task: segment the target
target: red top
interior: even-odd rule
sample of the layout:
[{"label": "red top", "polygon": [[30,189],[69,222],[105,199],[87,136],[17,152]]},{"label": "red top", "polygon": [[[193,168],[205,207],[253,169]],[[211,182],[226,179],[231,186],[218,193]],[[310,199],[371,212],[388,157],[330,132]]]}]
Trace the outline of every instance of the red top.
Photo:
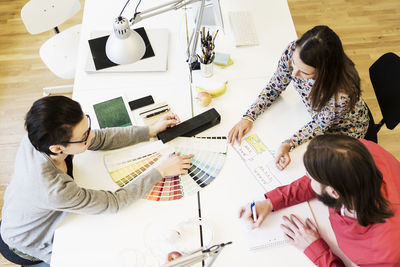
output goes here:
[{"label": "red top", "polygon": [[[372,155],[377,166],[381,172],[383,177],[382,192],[385,198],[391,203],[390,207],[395,215],[387,220],[383,223],[378,223],[366,226],[361,226],[356,219],[341,215],[333,209],[329,207],[329,219],[337,240],[339,248],[348,256],[350,260],[360,266],[400,267],[400,162],[393,156],[377,144],[363,139],[360,139]],[[312,199],[315,195],[310,185],[310,180],[306,175],[288,185],[277,188],[264,195],[271,200],[275,211],[279,209]],[[334,254],[323,239],[318,239],[305,249],[304,253],[318,266],[345,266],[341,259]]]}]

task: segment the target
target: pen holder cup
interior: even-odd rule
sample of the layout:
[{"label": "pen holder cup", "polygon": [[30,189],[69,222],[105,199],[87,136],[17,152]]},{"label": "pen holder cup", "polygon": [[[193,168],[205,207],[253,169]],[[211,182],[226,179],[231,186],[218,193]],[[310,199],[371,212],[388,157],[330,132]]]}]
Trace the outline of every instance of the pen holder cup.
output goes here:
[{"label": "pen holder cup", "polygon": [[200,68],[201,74],[202,76],[207,78],[212,76],[213,74],[213,64],[211,63],[206,64],[202,63],[200,63]]}]

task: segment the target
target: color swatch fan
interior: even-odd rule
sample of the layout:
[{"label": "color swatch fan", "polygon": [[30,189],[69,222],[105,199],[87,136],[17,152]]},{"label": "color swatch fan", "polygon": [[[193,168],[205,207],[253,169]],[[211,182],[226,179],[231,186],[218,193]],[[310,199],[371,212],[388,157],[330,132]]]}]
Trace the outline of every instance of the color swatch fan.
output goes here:
[{"label": "color swatch fan", "polygon": [[167,201],[179,199],[185,196],[189,196],[194,194],[211,183],[216,177],[221,170],[225,161],[227,149],[227,142],[226,137],[204,137],[200,138],[194,137],[179,137],[165,145],[159,141],[140,147],[130,147],[126,149],[113,151],[106,154],[104,159],[106,167],[114,181],[121,187],[133,180],[138,176],[146,171],[150,167],[155,166],[156,162],[163,156],[167,156],[174,152],[186,155],[189,154],[194,154],[188,174],[172,177],[164,177],[157,183],[145,198],[149,200],[158,201]]},{"label": "color swatch fan", "polygon": [[122,187],[134,179],[156,163],[162,156],[168,156],[174,152],[172,148],[165,145],[160,141],[139,147],[135,146],[109,152],[104,157],[105,165],[113,180],[117,184]]},{"label": "color swatch fan", "polygon": [[178,137],[168,143],[168,144],[174,148],[176,152],[184,155],[190,154],[194,154],[188,174],[183,175],[171,178],[165,178],[156,185],[147,197],[150,200],[161,201],[179,199],[186,195],[187,196],[193,195],[211,183],[216,177],[221,170],[225,161],[227,149],[227,142],[226,137]]}]

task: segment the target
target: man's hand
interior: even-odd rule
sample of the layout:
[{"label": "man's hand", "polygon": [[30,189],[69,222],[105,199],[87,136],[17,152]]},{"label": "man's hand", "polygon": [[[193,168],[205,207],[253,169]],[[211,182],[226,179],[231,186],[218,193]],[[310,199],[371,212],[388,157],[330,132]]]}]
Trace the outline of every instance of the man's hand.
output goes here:
[{"label": "man's hand", "polygon": [[156,168],[160,173],[162,177],[168,177],[175,176],[188,173],[188,170],[191,166],[191,160],[194,156],[193,154],[185,155],[179,155],[179,153],[177,154],[171,155],[171,156],[161,162],[159,166]]},{"label": "man's hand", "polygon": [[283,216],[284,224],[281,224],[281,227],[285,234],[289,239],[292,244],[299,249],[303,251],[312,243],[320,238],[317,227],[314,224],[308,217],[304,225],[296,216],[292,214],[289,219],[287,216]]},{"label": "man's hand", "polygon": [[267,200],[259,201],[255,202],[255,208],[257,216],[257,220],[255,221],[254,221],[252,216],[252,212],[250,208],[251,203],[241,207],[239,211],[239,218],[244,218],[250,222],[252,226],[253,229],[259,227],[268,215],[272,212],[273,208],[273,206],[269,199],[265,199]]},{"label": "man's hand", "polygon": [[170,127],[172,127],[180,123],[180,121],[177,115],[173,114],[167,114],[158,121],[149,127],[149,137],[155,137],[158,133],[163,131]]}]

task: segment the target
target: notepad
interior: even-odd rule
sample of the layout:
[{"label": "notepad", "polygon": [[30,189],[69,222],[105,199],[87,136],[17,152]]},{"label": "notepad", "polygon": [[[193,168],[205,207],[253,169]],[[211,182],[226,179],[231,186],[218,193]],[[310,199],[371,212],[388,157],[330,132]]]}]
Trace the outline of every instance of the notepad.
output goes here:
[{"label": "notepad", "polygon": [[221,65],[225,66],[228,65],[230,59],[230,55],[225,53],[217,52],[216,51],[215,56],[213,63],[218,64],[216,65]]},{"label": "notepad", "polygon": [[293,181],[293,177],[288,174],[287,170],[281,171],[277,169],[275,162],[275,152],[269,147],[264,144],[257,134],[252,134],[244,137],[240,145],[236,142],[233,147],[237,152],[245,163],[255,179],[256,179],[266,192],[275,189],[276,187],[288,184]]},{"label": "notepad", "polygon": [[253,250],[263,248],[279,246],[289,244],[289,240],[284,234],[280,226],[283,222],[282,217],[286,215],[289,217],[291,213],[295,215],[304,223],[306,218],[310,218],[312,222],[315,222],[313,215],[309,206],[308,202],[304,202],[293,206],[289,207],[272,213],[268,216],[260,227],[255,229],[251,229],[250,223],[244,219],[242,219],[243,222],[245,239],[249,250]]}]

